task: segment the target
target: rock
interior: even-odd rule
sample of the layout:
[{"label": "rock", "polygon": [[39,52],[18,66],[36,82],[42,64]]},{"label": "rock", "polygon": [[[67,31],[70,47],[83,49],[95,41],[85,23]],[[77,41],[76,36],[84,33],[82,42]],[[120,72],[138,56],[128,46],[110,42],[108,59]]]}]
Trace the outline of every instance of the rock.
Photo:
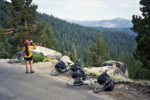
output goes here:
[{"label": "rock", "polygon": [[71,65],[74,64],[70,59],[68,56],[64,56],[59,60],[62,60],[65,64],[67,67],[68,63],[67,62],[71,63]]},{"label": "rock", "polygon": [[[32,50],[33,55],[34,54],[37,54],[43,56],[54,59],[58,59],[57,60],[61,58],[62,56],[62,54],[61,53],[51,49],[40,46],[37,46],[36,48]],[[23,54],[23,52],[21,51],[19,52],[14,55],[13,55],[12,59],[24,59]]]},{"label": "rock", "polygon": [[[120,62],[111,62],[109,64],[109,60],[108,62],[105,62],[102,67],[93,67],[85,68],[83,69],[86,75],[87,74],[93,73],[97,75],[97,76],[101,74],[107,70],[107,73],[112,77],[116,79],[116,81],[130,81],[130,79],[129,79],[127,74],[126,76],[125,70],[127,70],[127,66],[124,64]],[[123,66],[124,69],[123,70],[121,69]],[[115,64],[117,63],[118,65]]]},{"label": "rock", "polygon": [[23,52],[21,51],[19,52],[18,52],[11,57],[11,59],[22,59],[23,60],[24,59],[23,54]]},{"label": "rock", "polygon": [[37,46],[36,48],[32,50],[33,54],[37,54],[47,57],[54,59],[59,59],[63,56],[62,55],[61,53],[51,49],[40,46]]},{"label": "rock", "polygon": [[116,70],[114,74],[120,74],[120,70],[119,72],[120,69],[123,75],[124,74],[127,78],[128,76],[128,70],[127,65],[124,64],[124,63],[116,61],[107,61],[103,63],[102,66],[115,66],[119,69],[117,70]]}]

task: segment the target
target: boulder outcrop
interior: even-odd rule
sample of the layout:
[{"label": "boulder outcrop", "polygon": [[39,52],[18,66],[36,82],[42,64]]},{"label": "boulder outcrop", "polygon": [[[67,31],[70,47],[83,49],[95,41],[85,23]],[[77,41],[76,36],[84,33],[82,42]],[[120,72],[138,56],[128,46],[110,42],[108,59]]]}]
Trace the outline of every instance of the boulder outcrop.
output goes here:
[{"label": "boulder outcrop", "polygon": [[83,69],[86,74],[88,74],[93,73],[97,75],[97,76],[101,74],[107,70],[107,72],[111,77],[116,78],[114,79],[121,81],[119,80],[127,81],[125,80],[130,81],[129,77],[128,79],[128,75],[127,71],[128,73],[127,66],[126,65],[120,62],[114,61],[106,61],[108,62],[104,62],[102,65],[104,66],[98,67],[93,67],[85,68]]},{"label": "boulder outcrop", "polygon": [[61,60],[66,64],[64,65],[68,65],[68,62],[72,64],[70,65],[74,64],[68,56],[64,56],[59,60]]},{"label": "boulder outcrop", "polygon": [[[42,56],[47,57],[54,59],[58,59],[57,60],[61,59],[62,55],[61,53],[51,49],[45,47],[39,46],[36,47],[36,48],[32,50],[33,54],[37,54]],[[24,59],[23,54],[23,52],[21,51],[19,52],[17,52],[17,53],[13,55],[12,59]]]},{"label": "boulder outcrop", "polygon": [[22,59],[23,60],[24,59],[23,54],[23,52],[21,51],[19,52],[18,52],[11,57],[11,59]]},{"label": "boulder outcrop", "polygon": [[42,56],[48,57],[54,59],[59,59],[63,56],[62,55],[61,53],[51,49],[40,46],[37,46],[36,48],[32,50],[33,54],[38,54]]},{"label": "boulder outcrop", "polygon": [[108,66],[115,66],[121,71],[117,71],[113,74],[118,74],[119,72],[123,72],[121,73],[128,77],[128,69],[127,65],[124,64],[124,63],[117,61],[107,61],[102,64],[103,67]]}]

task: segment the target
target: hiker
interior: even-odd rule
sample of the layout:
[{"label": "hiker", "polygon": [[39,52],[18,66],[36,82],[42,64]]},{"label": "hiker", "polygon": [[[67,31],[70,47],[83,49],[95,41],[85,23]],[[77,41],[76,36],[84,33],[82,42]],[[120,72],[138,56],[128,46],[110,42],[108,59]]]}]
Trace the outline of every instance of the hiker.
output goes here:
[{"label": "hiker", "polygon": [[26,61],[26,73],[28,73],[28,66],[30,63],[30,73],[34,73],[34,71],[32,69],[32,51],[31,50],[37,46],[32,42],[34,41],[30,41],[29,43],[29,40],[25,40],[23,50],[23,54],[24,58]]}]

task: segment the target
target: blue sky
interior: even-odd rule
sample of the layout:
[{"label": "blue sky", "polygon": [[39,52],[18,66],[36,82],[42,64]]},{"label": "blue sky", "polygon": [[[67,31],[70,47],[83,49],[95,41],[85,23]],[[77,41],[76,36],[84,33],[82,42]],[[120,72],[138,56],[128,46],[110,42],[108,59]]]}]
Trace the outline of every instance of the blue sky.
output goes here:
[{"label": "blue sky", "polygon": [[105,19],[122,18],[131,19],[133,14],[140,15],[139,6],[140,8],[139,1],[141,0],[33,0],[33,4],[34,3],[38,5],[38,11],[42,13],[46,13],[50,15],[55,15],[53,16],[58,17],[64,19],[84,20],[100,20]]}]

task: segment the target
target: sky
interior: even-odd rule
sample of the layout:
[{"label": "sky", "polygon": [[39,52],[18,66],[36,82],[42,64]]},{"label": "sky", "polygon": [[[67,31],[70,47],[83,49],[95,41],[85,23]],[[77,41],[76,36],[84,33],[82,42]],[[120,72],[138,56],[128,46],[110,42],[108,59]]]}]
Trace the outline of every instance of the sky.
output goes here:
[{"label": "sky", "polygon": [[141,13],[139,10],[140,7],[139,2],[141,0],[33,0],[33,3],[37,5],[38,5],[38,7],[37,11],[43,13],[49,14],[62,19],[81,20],[95,20],[110,19],[119,18],[132,19],[132,15],[141,15]]}]

